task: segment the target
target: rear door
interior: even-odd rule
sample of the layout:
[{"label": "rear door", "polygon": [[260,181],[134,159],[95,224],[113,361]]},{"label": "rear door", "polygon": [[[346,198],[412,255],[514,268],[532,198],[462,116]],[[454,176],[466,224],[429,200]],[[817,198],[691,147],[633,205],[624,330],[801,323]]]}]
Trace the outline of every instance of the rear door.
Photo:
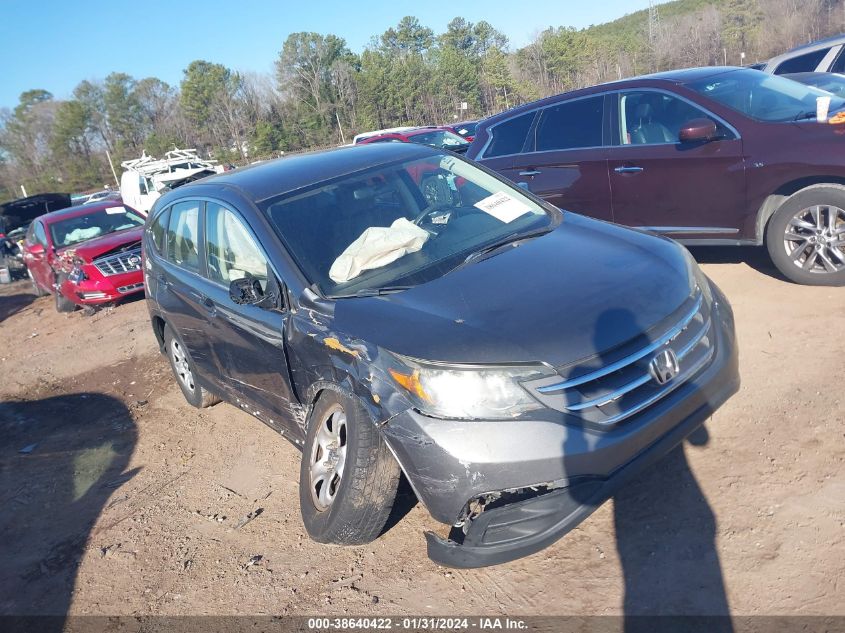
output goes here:
[{"label": "rear door", "polygon": [[559,102],[540,110],[531,128],[523,151],[514,158],[507,175],[518,184],[559,208],[607,220],[613,219],[605,151],[605,138],[604,95],[591,95]]},{"label": "rear door", "polygon": [[201,239],[201,224],[204,202],[197,200],[183,200],[170,206],[165,243],[165,258],[155,272],[155,298],[160,308],[187,348],[196,367],[203,378],[213,382],[218,371],[212,355],[208,335],[209,326],[208,312],[201,289],[205,279],[201,276],[201,267],[204,257]]},{"label": "rear door", "polygon": [[[208,312],[211,326],[207,334],[223,379],[257,409],[242,405],[254,415],[274,427],[282,429],[301,439],[302,433],[292,414],[293,396],[284,341],[287,313],[279,280],[269,266],[266,255],[241,215],[220,203],[207,202],[205,229],[208,285],[203,288],[205,308]],[[276,297],[258,305],[243,305],[235,303],[230,297],[229,288],[232,281],[252,277],[259,282],[265,295]]]},{"label": "rear door", "polygon": [[[623,225],[646,228],[680,239],[736,239],[746,213],[746,181],[742,142],[737,132],[721,119],[679,96],[658,90],[629,90],[613,94],[612,120],[613,146],[607,151],[614,220]],[[702,143],[679,143],[679,130],[690,120],[704,117],[715,121],[720,135],[718,140]]]}]

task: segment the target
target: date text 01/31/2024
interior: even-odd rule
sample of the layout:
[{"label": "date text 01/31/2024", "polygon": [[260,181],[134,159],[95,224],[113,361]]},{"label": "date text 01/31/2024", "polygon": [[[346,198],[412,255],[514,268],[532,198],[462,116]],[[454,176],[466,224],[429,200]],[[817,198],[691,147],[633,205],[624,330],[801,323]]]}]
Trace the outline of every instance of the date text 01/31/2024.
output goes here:
[{"label": "date text 01/31/2024", "polygon": [[474,618],[458,617],[403,617],[399,618],[385,617],[347,617],[343,618],[309,618],[307,625],[310,630],[387,630],[391,629],[408,630],[521,630],[527,629],[527,624],[524,620],[498,617],[478,617]]}]

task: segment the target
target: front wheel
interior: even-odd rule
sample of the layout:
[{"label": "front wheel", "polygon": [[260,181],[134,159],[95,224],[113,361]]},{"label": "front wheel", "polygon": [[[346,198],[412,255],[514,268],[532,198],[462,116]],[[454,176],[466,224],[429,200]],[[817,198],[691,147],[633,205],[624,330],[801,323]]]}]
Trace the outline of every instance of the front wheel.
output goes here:
[{"label": "front wheel", "polygon": [[66,275],[59,273],[55,279],[55,291],[54,289],[55,306],[58,313],[67,313],[72,312],[78,307],[75,303],[63,295],[60,290],[63,283],[66,279]]},{"label": "front wheel", "polygon": [[330,388],[321,394],[310,414],[300,470],[300,505],[304,524],[311,538],[318,542],[345,545],[357,545],[370,542],[379,536],[387,521],[395,499],[400,473],[399,468],[371,417],[354,395]]},{"label": "front wheel", "polygon": [[788,198],[771,218],[766,233],[766,243],[771,259],[781,273],[794,282],[807,285],[845,286],[845,187],[838,185],[815,185],[801,191]]}]

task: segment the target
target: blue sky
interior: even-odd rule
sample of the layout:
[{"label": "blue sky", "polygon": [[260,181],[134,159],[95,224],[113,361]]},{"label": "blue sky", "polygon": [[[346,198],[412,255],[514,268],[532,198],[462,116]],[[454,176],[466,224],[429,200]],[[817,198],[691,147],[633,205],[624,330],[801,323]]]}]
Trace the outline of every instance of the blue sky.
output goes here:
[{"label": "blue sky", "polygon": [[74,86],[83,79],[101,79],[113,71],[123,71],[137,78],[155,76],[174,85],[181,80],[183,69],[195,58],[221,63],[240,71],[270,72],[284,40],[290,32],[311,31],[340,34],[354,51],[361,51],[372,37],[395,25],[404,15],[415,15],[424,24],[441,33],[452,18],[459,15],[473,22],[487,20],[510,38],[513,49],[529,42],[533,34],[549,26],[573,26],[579,28],[610,20],[648,6],[648,0],[604,0],[600,1],[538,0],[531,2],[495,0],[448,2],[385,0],[318,0],[293,2],[277,0],[168,0],[137,0],[131,3],[120,0],[3,0],[0,30],[0,78],[0,107],[14,107],[22,90],[44,88],[60,99],[69,97]]}]

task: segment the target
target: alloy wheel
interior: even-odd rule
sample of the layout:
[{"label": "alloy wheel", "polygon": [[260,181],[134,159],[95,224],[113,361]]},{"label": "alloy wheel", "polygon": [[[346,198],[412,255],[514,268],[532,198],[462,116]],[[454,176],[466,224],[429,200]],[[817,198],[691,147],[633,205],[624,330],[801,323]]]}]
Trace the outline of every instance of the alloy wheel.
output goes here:
[{"label": "alloy wheel", "polygon": [[195,389],[195,385],[194,380],[186,354],[177,340],[173,339],[171,342],[171,356],[173,364],[177,377],[184,387],[192,393]]},{"label": "alloy wheel", "polygon": [[321,420],[313,441],[310,454],[310,489],[312,500],[316,508],[321,511],[328,509],[335,499],[338,492],[343,474],[347,452],[347,419],[342,406],[338,405],[328,411]]},{"label": "alloy wheel", "polygon": [[790,219],[783,237],[784,247],[788,256],[796,266],[808,272],[822,274],[839,272],[845,270],[845,210],[832,205],[814,205],[798,212]]}]

